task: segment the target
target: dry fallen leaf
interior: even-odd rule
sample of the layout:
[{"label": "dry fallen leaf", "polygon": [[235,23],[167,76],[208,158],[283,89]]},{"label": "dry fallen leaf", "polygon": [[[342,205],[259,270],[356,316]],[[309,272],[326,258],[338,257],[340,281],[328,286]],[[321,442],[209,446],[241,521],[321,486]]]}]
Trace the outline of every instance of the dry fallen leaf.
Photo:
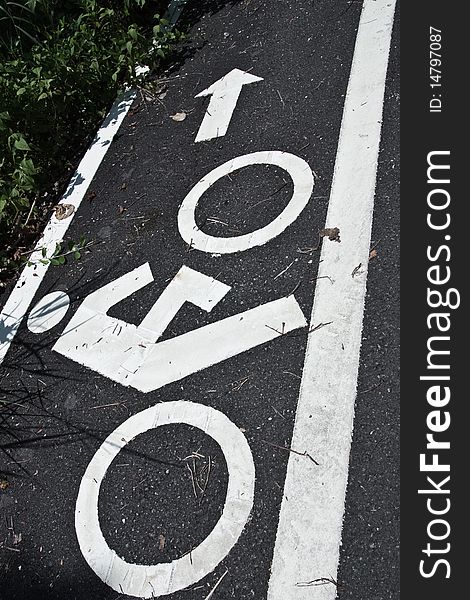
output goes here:
[{"label": "dry fallen leaf", "polygon": [[7,480],[5,479],[0,479],[0,491],[5,491],[9,486],[9,484]]},{"label": "dry fallen leaf", "polygon": [[62,203],[64,204],[59,204],[55,207],[54,212],[55,210],[55,216],[57,220],[62,220],[67,218],[75,211],[75,207],[73,205]]},{"label": "dry fallen leaf", "polygon": [[125,190],[127,187],[127,182],[123,182],[121,185],[120,189],[123,190]]},{"label": "dry fallen leaf", "polygon": [[185,112],[178,112],[175,114],[170,116],[171,119],[178,122],[184,121],[186,119],[187,115]]},{"label": "dry fallen leaf", "polygon": [[370,252],[369,256],[369,260],[373,259],[373,258],[377,257],[377,251],[374,249],[373,248]]},{"label": "dry fallen leaf", "polygon": [[158,538],[158,546],[160,551],[163,551],[165,546],[165,536],[164,536],[160,534]]},{"label": "dry fallen leaf", "polygon": [[340,229],[336,227],[334,228],[326,228],[319,231],[319,234],[320,238],[327,237],[331,241],[335,241],[340,242]]},{"label": "dry fallen leaf", "polygon": [[126,211],[128,210],[124,207],[120,205],[118,207],[118,211],[121,216],[125,211]]}]

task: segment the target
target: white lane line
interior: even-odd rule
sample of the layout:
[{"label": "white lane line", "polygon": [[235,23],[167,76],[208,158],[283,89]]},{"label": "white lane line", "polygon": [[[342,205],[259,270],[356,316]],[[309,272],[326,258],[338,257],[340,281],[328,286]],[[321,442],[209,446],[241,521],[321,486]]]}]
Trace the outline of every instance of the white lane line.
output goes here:
[{"label": "white lane line", "polygon": [[129,90],[116,100],[100,128],[94,140],[84,156],[72,178],[66,191],[59,203],[73,205],[75,209],[68,218],[59,220],[53,215],[46,227],[43,234],[30,258],[33,265],[24,268],[15,286],[5,304],[0,315],[0,365],[1,365],[38,289],[50,265],[39,262],[43,257],[41,252],[42,248],[47,248],[47,256],[51,256],[54,252],[57,244],[62,241],[82,201],[89,186],[135,98],[136,90]]},{"label": "white lane line", "polygon": [[[291,448],[301,452],[307,451],[318,461],[319,466],[294,453],[290,454],[267,598],[271,600],[330,600],[336,597],[336,586],[321,578],[336,579],[353,423],[368,261],[385,81],[396,0],[364,0],[345,103],[327,218],[327,227],[340,227],[342,243],[323,242],[317,287],[312,312],[311,324],[332,323],[311,333],[309,337]],[[353,277],[352,272],[360,263],[362,271]]]}]

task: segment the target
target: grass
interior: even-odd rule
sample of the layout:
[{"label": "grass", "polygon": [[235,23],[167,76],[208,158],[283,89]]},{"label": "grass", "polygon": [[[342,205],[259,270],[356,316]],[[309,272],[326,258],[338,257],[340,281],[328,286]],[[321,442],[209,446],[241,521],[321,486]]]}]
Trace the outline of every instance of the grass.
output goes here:
[{"label": "grass", "polygon": [[28,260],[28,250],[36,240],[39,232],[71,173],[115,97],[124,86],[140,84],[135,65],[145,65],[155,70],[167,57],[180,36],[171,30],[154,9],[164,10],[168,2],[145,0],[19,0],[15,2],[0,0],[0,286],[5,284]]}]

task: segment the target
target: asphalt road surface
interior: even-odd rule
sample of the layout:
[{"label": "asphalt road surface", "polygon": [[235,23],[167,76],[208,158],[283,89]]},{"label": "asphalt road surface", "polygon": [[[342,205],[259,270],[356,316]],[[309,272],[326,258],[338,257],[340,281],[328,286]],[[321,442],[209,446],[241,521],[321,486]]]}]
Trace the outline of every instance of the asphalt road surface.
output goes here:
[{"label": "asphalt road surface", "polygon": [[177,64],[157,83],[132,97],[111,116],[62,202],[75,208],[63,219],[52,219],[48,235],[93,241],[90,251],[62,266],[34,265],[2,298],[2,401],[10,403],[9,418],[2,422],[1,470],[8,473],[8,487],[0,493],[0,596],[1,600],[153,598],[166,595],[173,600],[237,599],[300,600],[348,599],[377,600],[398,599],[399,465],[398,281],[399,209],[398,172],[398,17],[394,0],[336,1],[247,1],[189,3],[182,17],[194,24]]}]

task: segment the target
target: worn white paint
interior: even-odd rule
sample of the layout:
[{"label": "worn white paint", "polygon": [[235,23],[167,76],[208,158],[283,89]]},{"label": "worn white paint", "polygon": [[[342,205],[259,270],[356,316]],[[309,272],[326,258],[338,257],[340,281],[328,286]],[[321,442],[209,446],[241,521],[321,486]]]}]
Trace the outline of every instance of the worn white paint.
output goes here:
[{"label": "worn white paint", "polygon": [[144,392],[150,392],[172,382],[204,369],[292,331],[307,325],[305,318],[295,298],[291,295],[259,306],[216,322],[163,342],[154,345],[141,369],[134,374],[131,385]]},{"label": "worn white paint", "polygon": [[215,138],[225,136],[243,86],[249,84],[261,81],[264,79],[238,69],[234,69],[217,81],[208,88],[196,95],[196,98],[200,97],[211,96],[210,101],[197,135],[194,142],[206,141]]},{"label": "worn white paint", "polygon": [[149,392],[257,346],[272,340],[281,335],[306,325],[306,320],[296,300],[292,295],[259,306],[162,342],[157,341],[186,300],[209,312],[228,293],[230,287],[214,279],[183,266],[161,295],[139,326],[111,317],[107,313],[111,307],[154,281],[150,266],[146,263],[94,292],[85,299],[55,344],[53,350],[125,386],[131,386],[143,392]]},{"label": "worn white paint", "polygon": [[[79,545],[85,560],[102,581],[119,593],[141,598],[151,598],[167,595],[192,585],[210,573],[221,562],[238,540],[249,517],[253,504],[255,477],[255,469],[250,448],[242,432],[222,413],[210,407],[185,401],[174,401],[155,405],[131,417],[110,434],[91,460],[82,479],[76,503],[75,524]],[[222,450],[227,465],[228,481],[226,496],[222,515],[209,535],[189,553],[168,563],[149,565],[127,563],[108,546],[100,527],[98,508],[100,486],[112,462],[126,445],[138,435],[161,426],[181,423],[196,427],[214,439]]]},{"label": "worn white paint", "polygon": [[81,161],[60,203],[72,205],[75,209],[68,218],[58,220],[53,214],[43,234],[30,258],[31,265],[24,268],[15,286],[5,304],[0,315],[0,364],[2,363],[15,336],[43,279],[51,263],[42,263],[42,248],[46,249],[47,256],[51,256],[55,253],[57,243],[62,241],[80,205],[91,182],[123,120],[132,104],[137,93],[130,89],[114,103],[98,132],[94,140]]},{"label": "worn white paint", "polygon": [[[132,349],[128,351],[124,359],[117,357],[120,365],[116,373],[117,378],[125,385],[129,385],[134,379],[137,384],[147,361],[151,362],[152,349],[185,302],[189,302],[208,312],[226,295],[231,288],[225,284],[187,267],[183,266],[158,299],[140,324],[135,330],[136,338]],[[151,391],[155,373],[146,378],[149,382],[149,391]],[[180,360],[185,360],[184,352]],[[156,368],[161,369],[160,363]]]},{"label": "worn white paint", "polygon": [[32,333],[39,334],[49,330],[59,323],[66,314],[70,304],[70,297],[64,292],[60,291],[56,291],[42,297],[30,312],[27,322],[27,327]]},{"label": "worn white paint", "polygon": [[[331,600],[336,597],[336,586],[330,583],[303,585],[321,578],[336,579],[352,431],[371,231],[385,81],[395,6],[395,0],[364,0],[345,103],[327,218],[327,227],[340,227],[342,243],[324,241],[312,314],[311,324],[332,323],[310,333],[291,447],[300,452],[306,451],[319,462],[319,466],[301,456],[290,453],[267,600]],[[361,271],[352,277],[353,272],[360,263]]]},{"label": "worn white paint", "polygon": [[164,332],[171,321],[176,315],[185,302],[190,302],[209,313],[225,296],[231,288],[225,284],[183,265],[179,271],[161,295],[139,326],[139,332],[152,342],[156,342]]},{"label": "worn white paint", "polygon": [[[280,151],[262,151],[240,156],[230,160],[216,168],[201,179],[190,191],[181,204],[178,215],[178,228],[183,239],[193,248],[209,253],[225,254],[239,252],[264,244],[279,235],[298,218],[310,199],[314,185],[314,177],[309,165],[302,159],[292,154]],[[208,235],[198,228],[195,219],[195,212],[199,201],[204,193],[221,178],[235,171],[248,166],[261,164],[272,165],[282,168],[291,177],[293,184],[293,194],[288,204],[277,217],[265,226],[250,233],[238,236],[228,237],[216,237]]]}]

